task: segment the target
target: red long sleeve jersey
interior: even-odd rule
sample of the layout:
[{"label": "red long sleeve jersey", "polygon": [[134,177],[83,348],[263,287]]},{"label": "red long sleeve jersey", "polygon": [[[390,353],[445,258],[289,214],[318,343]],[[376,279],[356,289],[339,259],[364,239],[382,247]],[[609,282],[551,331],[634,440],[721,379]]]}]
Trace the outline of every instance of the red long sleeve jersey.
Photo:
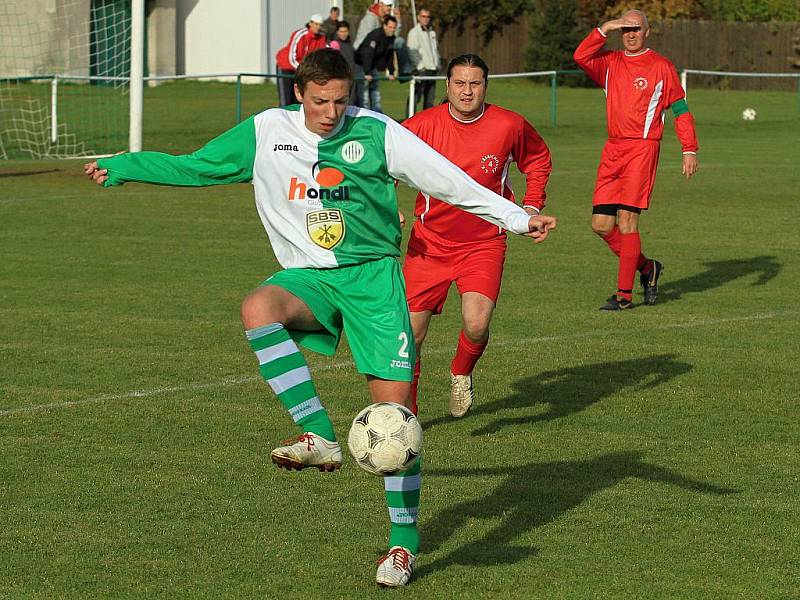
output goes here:
[{"label": "red long sleeve jersey", "polygon": [[[676,102],[685,99],[685,93],[680,83],[675,67],[669,60],[649,48],[631,56],[625,51],[613,51],[603,50],[607,38],[595,28],[580,44],[574,54],[575,61],[588,76],[606,91],[607,102],[607,126],[609,138],[661,140],[664,126],[663,112]],[[693,118],[684,101],[676,111],[675,128],[684,152],[696,152],[698,148]]]},{"label": "red long sleeve jersey", "polygon": [[315,35],[311,33],[308,27],[304,27],[292,33],[286,46],[280,49],[276,55],[276,63],[280,69],[290,71],[295,71],[305,56],[311,52],[325,47],[327,43],[324,35],[319,34]]},{"label": "red long sleeve jersey", "polygon": [[[478,183],[513,202],[515,198],[509,179],[509,167],[513,161],[526,177],[526,192],[522,205],[543,208],[546,198],[546,187],[551,169],[550,153],[544,141],[530,124],[518,114],[494,105],[486,104],[483,115],[471,122],[463,122],[453,117],[449,110],[449,102],[418,113],[402,124],[434,149],[463,170]],[[421,192],[416,199],[415,214],[425,228],[448,240],[456,242],[471,242],[495,238],[504,234],[503,230],[479,218]]]}]

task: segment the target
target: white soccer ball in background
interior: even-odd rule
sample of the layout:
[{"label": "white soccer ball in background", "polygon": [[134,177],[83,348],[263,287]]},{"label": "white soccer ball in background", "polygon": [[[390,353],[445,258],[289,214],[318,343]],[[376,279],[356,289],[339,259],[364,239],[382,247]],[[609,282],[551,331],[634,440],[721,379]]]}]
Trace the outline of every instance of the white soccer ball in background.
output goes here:
[{"label": "white soccer ball in background", "polygon": [[358,413],[353,422],[348,437],[348,448],[359,466],[367,472],[378,475],[390,475],[409,469],[421,453],[423,437],[422,427],[414,414],[408,409],[398,403],[376,403],[368,406]]},{"label": "white soccer ball in background", "polygon": [[747,121],[751,121],[755,120],[757,116],[757,111],[753,108],[748,108],[743,109],[742,115],[742,119]]}]

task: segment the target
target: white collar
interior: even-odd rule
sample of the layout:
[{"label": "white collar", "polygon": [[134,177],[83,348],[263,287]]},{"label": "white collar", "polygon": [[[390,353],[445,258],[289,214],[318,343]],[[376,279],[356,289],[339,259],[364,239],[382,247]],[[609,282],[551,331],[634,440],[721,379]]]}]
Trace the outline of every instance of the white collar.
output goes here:
[{"label": "white collar", "polygon": [[448,102],[448,111],[451,117],[458,122],[464,124],[468,124],[473,123],[480,119],[485,113],[485,103],[482,105],[480,114],[474,118],[469,120],[460,119],[454,114],[452,109],[452,105]]},{"label": "white collar", "polygon": [[644,54],[650,50],[649,48],[644,48],[644,49],[637,53],[629,53],[626,49],[624,52],[625,56],[630,57],[635,57],[640,56]]}]

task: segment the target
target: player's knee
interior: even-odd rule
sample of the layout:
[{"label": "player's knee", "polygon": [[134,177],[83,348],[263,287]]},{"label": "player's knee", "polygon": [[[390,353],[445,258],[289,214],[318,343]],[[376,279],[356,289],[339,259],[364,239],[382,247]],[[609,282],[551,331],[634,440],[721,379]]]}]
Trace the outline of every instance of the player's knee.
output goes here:
[{"label": "player's knee", "polygon": [[613,223],[609,224],[593,221],[591,225],[593,232],[599,236],[604,237],[608,235],[612,231],[613,227]]},{"label": "player's knee", "polygon": [[414,332],[414,341],[418,354],[426,337],[427,330],[422,332]]},{"label": "player's knee", "polygon": [[243,326],[247,329],[251,329],[271,323],[282,322],[281,316],[263,292],[263,287],[249,294],[243,300],[241,306],[241,318]]},{"label": "player's knee", "polygon": [[621,233],[624,234],[636,233],[638,230],[638,222],[634,220],[623,220],[621,219],[618,226]]},{"label": "player's knee", "polygon": [[463,328],[464,334],[471,343],[480,344],[484,342],[488,339],[489,325],[489,320],[481,317],[474,317],[465,319]]}]

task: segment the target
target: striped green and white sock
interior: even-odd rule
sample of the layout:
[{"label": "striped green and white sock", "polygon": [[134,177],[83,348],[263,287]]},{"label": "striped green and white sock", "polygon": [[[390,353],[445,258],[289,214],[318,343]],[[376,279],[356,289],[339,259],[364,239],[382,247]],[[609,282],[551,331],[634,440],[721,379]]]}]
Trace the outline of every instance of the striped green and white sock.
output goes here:
[{"label": "striped green and white sock", "polygon": [[408,470],[398,475],[384,477],[384,482],[386,498],[391,524],[389,547],[402,546],[412,553],[417,555],[420,545],[420,538],[416,523],[420,499],[421,477],[421,459],[417,459],[416,463]]},{"label": "striped green and white sock", "polygon": [[331,421],[318,396],[307,364],[303,355],[282,324],[274,323],[245,331],[247,339],[259,362],[259,371],[294,420],[302,429],[303,433],[312,432],[330,441],[336,440]]}]

